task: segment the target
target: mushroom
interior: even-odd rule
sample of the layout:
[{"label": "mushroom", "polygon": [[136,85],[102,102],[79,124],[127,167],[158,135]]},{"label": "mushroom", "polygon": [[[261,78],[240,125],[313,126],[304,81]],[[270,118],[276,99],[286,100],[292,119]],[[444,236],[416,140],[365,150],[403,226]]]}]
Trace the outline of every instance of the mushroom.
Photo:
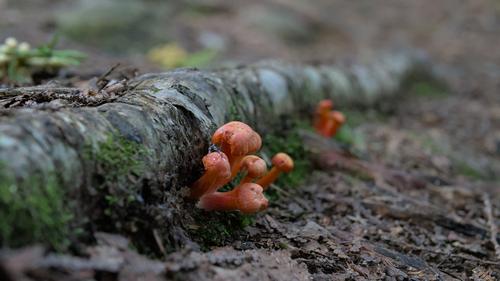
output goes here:
[{"label": "mushroom", "polygon": [[258,180],[256,183],[260,185],[265,191],[271,183],[275,181],[282,172],[287,173],[293,170],[294,164],[293,160],[288,154],[284,153],[278,153],[272,158],[272,162],[273,166],[270,172]]},{"label": "mushroom", "polygon": [[264,160],[257,156],[253,155],[248,155],[250,156],[245,156],[241,162],[241,167],[240,171],[246,171],[246,175],[240,182],[240,184],[251,182],[255,179],[263,176],[267,171],[267,166]]},{"label": "mushroom", "polygon": [[239,211],[245,214],[250,214],[258,212],[268,207],[268,201],[263,194],[263,189],[260,185],[253,183],[244,183],[227,192],[220,192],[208,193],[201,197],[196,207],[209,211]]},{"label": "mushroom", "polygon": [[324,129],[322,133],[323,136],[330,137],[335,136],[339,128],[345,123],[346,119],[344,115],[341,112],[337,111],[331,111],[329,115],[329,119],[327,124],[326,124]]},{"label": "mushroom", "polygon": [[212,137],[212,143],[221,147],[221,149],[228,157],[231,168],[231,177],[234,178],[241,166],[241,161],[244,156],[254,153],[259,150],[262,144],[261,137],[250,127],[244,123],[237,121],[233,121],[224,125],[218,129],[216,131]]},{"label": "mushroom", "polygon": [[203,194],[208,193],[212,193],[229,182],[231,179],[231,172],[229,162],[227,156],[222,152],[212,152],[202,157],[203,165],[205,169],[205,173],[194,183],[192,185],[190,191],[190,198],[195,199],[200,198]]},{"label": "mushroom", "polygon": [[324,129],[328,122],[330,113],[333,108],[333,102],[328,99],[324,99],[326,100],[321,100],[318,104],[316,108],[316,111],[314,119],[314,128],[315,128],[317,132],[321,133]]}]

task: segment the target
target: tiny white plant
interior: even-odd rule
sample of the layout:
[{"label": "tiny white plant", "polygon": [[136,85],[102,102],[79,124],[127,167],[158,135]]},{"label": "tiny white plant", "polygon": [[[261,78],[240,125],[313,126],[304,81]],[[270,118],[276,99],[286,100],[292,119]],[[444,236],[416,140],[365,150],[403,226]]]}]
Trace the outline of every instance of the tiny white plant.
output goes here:
[{"label": "tiny white plant", "polygon": [[25,42],[21,42],[23,43],[19,44],[18,50],[21,52],[25,52],[29,51],[31,47],[29,43]]},{"label": "tiny white plant", "polygon": [[5,45],[9,48],[16,48],[18,44],[18,42],[16,38],[12,37],[7,37],[5,41]]}]

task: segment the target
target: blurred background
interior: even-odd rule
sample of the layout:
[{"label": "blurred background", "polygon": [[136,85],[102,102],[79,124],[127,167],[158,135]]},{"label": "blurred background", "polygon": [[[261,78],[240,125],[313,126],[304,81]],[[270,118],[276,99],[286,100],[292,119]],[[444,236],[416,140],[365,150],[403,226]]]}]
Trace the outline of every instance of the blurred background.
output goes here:
[{"label": "blurred background", "polygon": [[[424,49],[441,62],[450,64],[475,65],[477,72],[483,75],[498,75],[499,69],[497,64],[500,54],[497,50],[500,42],[500,2],[496,0],[444,0],[440,1],[362,0],[355,1],[335,0],[236,0],[232,1],[216,0],[185,0],[173,1],[151,0],[74,0],[70,1],[48,0],[0,0],[0,38],[14,36],[19,40],[35,45],[49,41],[55,33],[60,34],[60,46],[75,48],[90,55],[84,67],[107,67],[114,61],[134,63],[145,71],[150,69],[197,64],[204,65],[216,62],[249,62],[269,58],[303,61],[327,62],[339,56],[368,56],[383,49],[411,47]],[[171,56],[169,63],[158,61],[160,55]],[[197,56],[186,62],[181,59],[193,54]]]},{"label": "blurred background", "polygon": [[449,84],[449,94],[437,100],[427,98],[434,93],[428,88],[419,89],[426,97],[400,106],[392,126],[417,132],[425,131],[438,144],[450,143],[448,151],[464,151],[461,157],[467,160],[476,173],[491,168],[492,158],[498,160],[500,151],[500,0],[423,0],[413,1],[391,0],[252,0],[186,0],[182,1],[140,0],[0,0],[0,40],[12,36],[33,46],[48,42],[58,33],[58,47],[80,51],[88,57],[77,69],[79,74],[98,75],[117,63],[137,68],[140,73],[164,70],[177,67],[200,67],[232,65],[266,59],[281,59],[289,61],[311,63],[329,63],[338,58],[371,57],[387,50],[413,48],[424,50]]}]

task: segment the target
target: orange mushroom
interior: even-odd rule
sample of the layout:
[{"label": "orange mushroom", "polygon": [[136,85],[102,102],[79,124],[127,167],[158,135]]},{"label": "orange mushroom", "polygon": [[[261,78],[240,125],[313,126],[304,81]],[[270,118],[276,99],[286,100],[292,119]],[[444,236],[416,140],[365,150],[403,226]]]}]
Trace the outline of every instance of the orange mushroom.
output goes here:
[{"label": "orange mushroom", "polygon": [[257,156],[253,155],[248,155],[250,156],[245,156],[241,162],[241,168],[240,172],[242,171],[246,171],[246,175],[240,182],[240,184],[251,182],[255,179],[263,176],[267,171],[267,166],[264,160]]},{"label": "orange mushroom", "polygon": [[313,125],[317,132],[320,133],[323,131],[325,127],[328,122],[330,113],[333,108],[333,102],[328,99],[324,99],[326,100],[321,100],[318,104],[316,108],[316,111],[314,119],[314,123]]},{"label": "orange mushroom", "polygon": [[192,199],[196,199],[200,198],[203,194],[216,192],[218,189],[228,183],[231,179],[231,171],[228,159],[226,155],[222,152],[211,152],[203,157],[202,161],[205,169],[205,173],[191,186],[190,192],[190,196]]},{"label": "orange mushroom", "polygon": [[326,126],[325,131],[326,135],[329,137],[335,136],[339,128],[344,124],[346,120],[345,115],[338,111],[332,111],[329,115],[329,119],[330,119]]},{"label": "orange mushroom", "polygon": [[241,161],[244,156],[254,153],[259,150],[262,144],[261,137],[250,127],[244,123],[237,121],[233,121],[224,125],[218,129],[216,131],[212,137],[212,143],[221,147],[221,149],[228,157],[231,168],[231,177],[234,178],[238,172],[241,166]]},{"label": "orange mushroom", "polygon": [[293,170],[294,166],[294,163],[292,159],[288,154],[284,153],[277,153],[272,159],[273,169],[255,183],[259,184],[265,191],[269,185],[277,179],[279,175],[283,172],[287,173]]},{"label": "orange mushroom", "polygon": [[245,214],[250,214],[258,212],[268,207],[268,201],[263,194],[263,189],[260,185],[252,183],[244,183],[227,192],[220,192],[208,193],[201,197],[196,207],[209,211],[235,211],[237,210]]}]

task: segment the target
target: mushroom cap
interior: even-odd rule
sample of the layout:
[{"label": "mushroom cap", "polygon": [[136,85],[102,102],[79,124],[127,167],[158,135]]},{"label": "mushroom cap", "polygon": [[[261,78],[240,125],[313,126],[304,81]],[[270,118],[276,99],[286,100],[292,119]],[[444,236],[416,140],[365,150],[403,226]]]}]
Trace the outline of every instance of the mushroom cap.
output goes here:
[{"label": "mushroom cap", "polygon": [[[212,137],[212,143],[219,145],[223,147],[223,151],[232,155],[237,156],[245,155],[253,153],[259,150],[262,144],[261,138],[251,127],[244,123],[237,121],[233,121],[224,125],[218,129],[216,131]],[[224,151],[225,144],[229,145],[229,151]]]},{"label": "mushroom cap", "polygon": [[242,161],[242,164],[241,169],[247,171],[247,176],[252,177],[250,178],[255,178],[263,176],[267,171],[267,166],[265,161],[259,157],[254,155],[248,155],[250,156],[245,156]]},{"label": "mushroom cap", "polygon": [[231,170],[229,161],[227,156],[222,152],[211,152],[203,157],[202,161],[205,169],[208,172],[217,172],[221,178],[230,178],[231,176]]},{"label": "mushroom cap", "polygon": [[339,111],[334,111],[331,113],[331,117],[337,122],[341,124],[343,124],[346,120],[345,116],[344,115],[344,114]]},{"label": "mushroom cap", "polygon": [[281,171],[286,173],[291,171],[294,167],[294,163],[293,160],[288,154],[284,153],[277,153],[272,159],[272,163],[274,167],[275,167]]},{"label": "mushroom cap", "polygon": [[268,201],[265,197],[263,193],[263,189],[260,185],[253,183],[246,183],[237,187],[238,189],[238,198],[237,196],[238,204],[238,208],[241,212],[246,214],[255,213],[264,209],[268,207]]},{"label": "mushroom cap", "polygon": [[319,102],[317,106],[317,112],[320,113],[324,113],[329,111],[333,109],[333,104],[332,100],[328,99],[324,99]]}]

